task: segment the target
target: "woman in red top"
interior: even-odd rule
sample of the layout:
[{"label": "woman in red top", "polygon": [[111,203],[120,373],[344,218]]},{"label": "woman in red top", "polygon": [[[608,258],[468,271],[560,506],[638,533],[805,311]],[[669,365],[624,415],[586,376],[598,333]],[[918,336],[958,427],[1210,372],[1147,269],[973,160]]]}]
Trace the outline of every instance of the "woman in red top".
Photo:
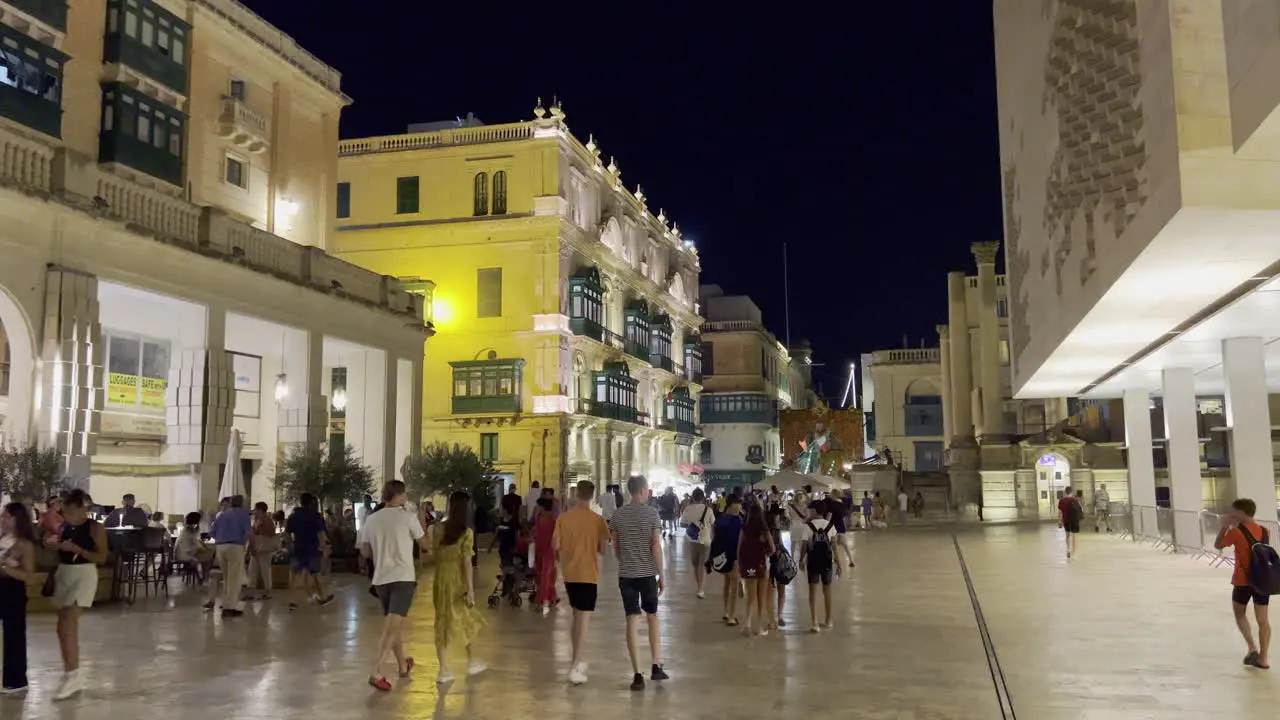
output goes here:
[{"label": "woman in red top", "polygon": [[766,523],[761,505],[757,502],[748,509],[746,522],[740,535],[737,559],[740,575],[745,585],[747,605],[747,620],[745,633],[749,636],[757,632],[761,635],[767,635],[764,607],[769,603],[768,559],[775,551],[772,537]]},{"label": "woman in red top", "polygon": [[556,522],[556,515],[553,511],[553,500],[544,496],[537,501],[539,510],[535,514],[534,528],[535,560],[537,576],[537,597],[544,616],[549,614],[551,607],[559,602],[556,593],[556,563],[553,540]]},{"label": "woman in red top", "polygon": [[[1250,542],[1267,542],[1269,538],[1265,529],[1253,520],[1256,510],[1256,504],[1252,499],[1242,498],[1231,503],[1233,510],[1222,518],[1221,526],[1214,547],[1220,550],[1230,546],[1234,549],[1235,566],[1232,577],[1233,592],[1232,597],[1234,616],[1239,630],[1246,641],[1248,649],[1244,664],[1264,669],[1269,669],[1268,652],[1271,633],[1268,614],[1269,596],[1254,590],[1249,583],[1249,568],[1251,561]],[[1259,628],[1258,641],[1256,645],[1246,613],[1250,599],[1254,602],[1255,615]]]}]

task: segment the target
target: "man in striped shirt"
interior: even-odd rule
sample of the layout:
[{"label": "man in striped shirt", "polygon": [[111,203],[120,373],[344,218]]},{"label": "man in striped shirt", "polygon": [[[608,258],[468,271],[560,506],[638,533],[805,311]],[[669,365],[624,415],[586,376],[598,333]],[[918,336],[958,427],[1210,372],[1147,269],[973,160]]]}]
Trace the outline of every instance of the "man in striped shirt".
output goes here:
[{"label": "man in striped shirt", "polygon": [[661,662],[660,631],[657,617],[658,597],[664,590],[661,544],[661,522],[658,511],[648,504],[650,493],[646,477],[634,474],[626,481],[631,502],[615,510],[610,521],[611,536],[619,562],[619,586],[627,620],[627,646],[634,672],[631,689],[635,691],[643,690],[645,685],[638,660],[635,634],[638,630],[641,612],[647,616],[648,635],[652,659],[651,678],[655,681],[668,679]]}]

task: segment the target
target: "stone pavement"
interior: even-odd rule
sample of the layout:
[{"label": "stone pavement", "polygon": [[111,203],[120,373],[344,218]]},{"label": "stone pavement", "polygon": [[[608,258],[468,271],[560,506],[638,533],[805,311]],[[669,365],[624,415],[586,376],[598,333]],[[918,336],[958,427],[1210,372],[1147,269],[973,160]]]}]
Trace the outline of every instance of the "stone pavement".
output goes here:
[{"label": "stone pavement", "polygon": [[[933,529],[859,533],[856,577],[836,584],[837,623],[833,632],[809,635],[805,587],[789,596],[786,632],[752,640],[720,624],[719,585],[710,583],[708,599],[697,600],[680,542],[669,547],[667,560],[676,570],[661,604],[664,652],[671,680],[640,693],[629,692],[630,669],[623,644],[622,615],[609,561],[589,641],[590,683],[577,688],[566,685],[570,613],[565,608],[544,619],[528,609],[495,610],[476,648],[491,670],[437,691],[428,576],[421,584],[407,646],[420,665],[415,678],[388,694],[377,694],[364,683],[381,626],[376,604],[357,582],[343,589],[333,607],[286,612],[283,599],[251,604],[246,617],[226,621],[201,613],[193,594],[133,607],[103,607],[85,616],[82,643],[91,689],[78,699],[50,705],[60,672],[51,616],[31,617],[32,690],[28,699],[0,701],[0,719],[48,717],[87,720],[167,715],[185,720],[283,718],[566,718],[708,718],[839,717],[913,719],[1002,717],[968,591],[950,533]],[[1108,537],[1082,535],[1079,560],[1065,562],[1059,532],[1048,526],[963,527],[958,537],[1016,712],[1024,720],[1095,719],[1274,718],[1280,715],[1280,674],[1242,667],[1243,648],[1229,614],[1227,570]],[[478,588],[482,600],[492,586],[493,556],[485,556]]]}]

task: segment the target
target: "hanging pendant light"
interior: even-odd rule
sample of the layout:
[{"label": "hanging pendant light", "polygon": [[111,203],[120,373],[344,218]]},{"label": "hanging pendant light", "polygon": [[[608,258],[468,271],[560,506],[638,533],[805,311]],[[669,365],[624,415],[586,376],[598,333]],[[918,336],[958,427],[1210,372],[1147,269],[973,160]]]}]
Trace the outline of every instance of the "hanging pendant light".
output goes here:
[{"label": "hanging pendant light", "polygon": [[274,397],[277,404],[281,403],[288,395],[289,391],[287,374],[282,372],[276,376],[274,388]]}]

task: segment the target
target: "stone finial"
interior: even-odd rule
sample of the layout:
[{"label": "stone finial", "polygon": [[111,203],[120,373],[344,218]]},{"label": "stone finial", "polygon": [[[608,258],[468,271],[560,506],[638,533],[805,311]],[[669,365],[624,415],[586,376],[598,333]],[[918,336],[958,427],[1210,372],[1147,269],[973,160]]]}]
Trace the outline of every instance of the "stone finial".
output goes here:
[{"label": "stone finial", "polygon": [[936,326],[936,330],[940,338],[944,341],[949,340],[949,326],[945,324],[941,324]]},{"label": "stone finial", "polygon": [[635,198],[641,203],[644,204],[645,195],[643,192],[641,185],[637,184],[637,187],[634,194]]},{"label": "stone finial", "polygon": [[609,165],[607,167],[608,172],[616,177],[620,177],[620,171],[617,165],[613,156],[611,156]]},{"label": "stone finial", "polygon": [[543,108],[540,97],[538,97],[536,105],[534,109],[535,118],[539,119],[543,119],[546,115],[547,111]]},{"label": "stone finial", "polygon": [[975,242],[971,244],[971,251],[977,264],[979,265],[995,263],[1000,245],[998,241],[986,241],[984,242]]},{"label": "stone finial", "polygon": [[660,208],[660,211],[656,219],[665,226],[667,218],[666,218],[664,209]]},{"label": "stone finial", "polygon": [[673,221],[672,225],[671,232],[674,237],[679,238],[680,236],[680,231],[678,227],[678,223]]},{"label": "stone finial", "polygon": [[558,99],[558,97],[553,96],[553,102],[550,108],[550,113],[553,118],[563,121],[565,117],[565,113],[563,112],[562,105]]},{"label": "stone finial", "polygon": [[598,145],[595,143],[593,134],[589,134],[589,138],[588,142],[585,146],[589,153],[593,155],[598,155],[600,151]]}]

